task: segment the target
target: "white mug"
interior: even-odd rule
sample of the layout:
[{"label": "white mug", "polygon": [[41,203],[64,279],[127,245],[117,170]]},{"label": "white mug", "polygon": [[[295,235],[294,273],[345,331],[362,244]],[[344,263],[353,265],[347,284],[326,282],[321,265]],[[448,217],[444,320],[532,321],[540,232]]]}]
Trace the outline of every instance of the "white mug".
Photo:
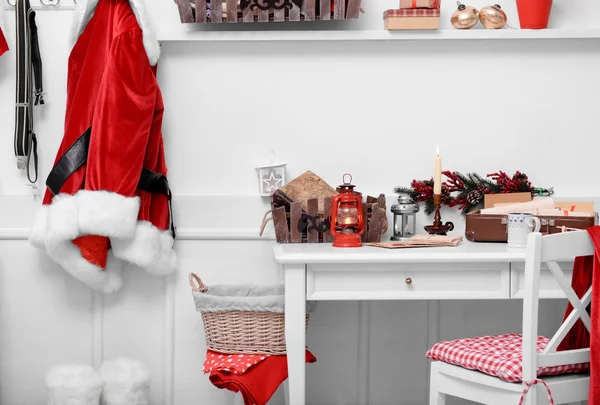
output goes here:
[{"label": "white mug", "polygon": [[526,213],[510,213],[508,216],[507,230],[508,238],[508,246],[515,248],[525,248],[527,244],[527,238],[530,233],[535,232],[539,232],[541,228],[541,223],[539,219],[532,214]]}]

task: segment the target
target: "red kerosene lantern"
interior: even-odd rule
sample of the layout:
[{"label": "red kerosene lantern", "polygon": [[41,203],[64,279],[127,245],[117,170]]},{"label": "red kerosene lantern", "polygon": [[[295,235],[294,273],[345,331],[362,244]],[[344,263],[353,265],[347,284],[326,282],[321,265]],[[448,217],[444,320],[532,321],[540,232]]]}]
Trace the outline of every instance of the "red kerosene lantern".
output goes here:
[{"label": "red kerosene lantern", "polygon": [[[331,226],[330,231],[334,238],[333,246],[346,248],[361,247],[361,236],[364,232],[364,216],[362,206],[362,194],[354,191],[354,185],[350,184],[352,180],[352,176],[346,172],[343,177],[343,184],[338,187],[339,194],[332,197],[331,208],[330,212],[331,216],[330,221]],[[349,176],[349,181],[346,181],[346,176]]]}]

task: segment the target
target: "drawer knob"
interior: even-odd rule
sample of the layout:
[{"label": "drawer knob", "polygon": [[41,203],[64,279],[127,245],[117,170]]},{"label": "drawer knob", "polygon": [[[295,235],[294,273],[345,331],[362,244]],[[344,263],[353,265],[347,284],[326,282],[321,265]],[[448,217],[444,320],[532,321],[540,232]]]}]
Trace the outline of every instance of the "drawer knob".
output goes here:
[{"label": "drawer knob", "polygon": [[412,284],[412,279],[409,277],[405,279],[405,283],[409,285]]}]

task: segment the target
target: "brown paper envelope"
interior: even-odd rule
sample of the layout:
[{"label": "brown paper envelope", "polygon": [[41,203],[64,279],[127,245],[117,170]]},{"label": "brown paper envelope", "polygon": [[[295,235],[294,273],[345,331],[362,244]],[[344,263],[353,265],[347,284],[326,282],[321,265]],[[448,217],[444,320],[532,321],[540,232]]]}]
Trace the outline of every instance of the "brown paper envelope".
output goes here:
[{"label": "brown paper envelope", "polygon": [[492,208],[496,206],[496,204],[501,204],[505,205],[511,203],[517,203],[528,202],[532,200],[531,193],[527,192],[520,193],[496,194],[488,194],[484,195],[484,208]]},{"label": "brown paper envelope", "polygon": [[594,213],[594,203],[589,201],[555,201],[555,206],[560,208],[562,210],[571,211],[572,207],[574,207],[573,211],[578,212]]}]

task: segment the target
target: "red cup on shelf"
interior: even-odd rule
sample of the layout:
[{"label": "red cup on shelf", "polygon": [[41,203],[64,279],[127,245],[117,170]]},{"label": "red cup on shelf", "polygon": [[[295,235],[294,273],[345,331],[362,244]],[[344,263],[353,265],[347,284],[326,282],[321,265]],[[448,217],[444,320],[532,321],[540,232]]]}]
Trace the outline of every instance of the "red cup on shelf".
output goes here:
[{"label": "red cup on shelf", "polygon": [[552,7],[552,0],[516,0],[517,8],[520,21],[520,25],[522,29],[547,29],[549,20]]}]

